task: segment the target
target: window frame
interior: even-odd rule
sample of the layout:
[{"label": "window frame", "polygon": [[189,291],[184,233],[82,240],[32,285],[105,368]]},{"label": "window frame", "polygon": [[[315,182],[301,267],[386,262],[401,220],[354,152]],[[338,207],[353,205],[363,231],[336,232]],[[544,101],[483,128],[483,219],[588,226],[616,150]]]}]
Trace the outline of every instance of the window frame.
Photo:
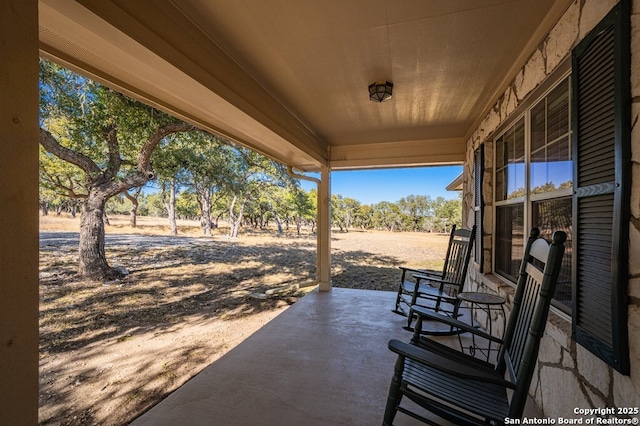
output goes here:
[{"label": "window frame", "polygon": [[[508,283],[515,284],[515,280],[499,271],[497,267],[498,224],[497,223],[498,211],[499,207],[521,205],[524,211],[523,216],[524,230],[525,234],[532,225],[532,219],[533,203],[541,201],[558,199],[573,196],[573,191],[572,187],[536,194],[532,193],[531,182],[531,147],[532,143],[531,130],[531,111],[547,98],[551,92],[564,83],[569,91],[569,103],[568,108],[569,130],[565,137],[569,137],[569,144],[573,144],[572,102],[571,98],[572,88],[570,62],[566,61],[558,69],[514,114],[511,118],[502,124],[492,139],[493,147],[492,157],[494,166],[493,171],[493,224],[492,267],[496,274]],[[525,192],[523,196],[498,200],[497,187],[498,162],[497,160],[498,140],[518,124],[523,119],[524,129],[524,182]],[[572,309],[554,298],[551,304],[565,314],[571,315]],[[573,159],[572,145],[569,145],[569,154]],[[573,178],[573,166],[570,174]],[[571,221],[572,217],[567,218]]]}]

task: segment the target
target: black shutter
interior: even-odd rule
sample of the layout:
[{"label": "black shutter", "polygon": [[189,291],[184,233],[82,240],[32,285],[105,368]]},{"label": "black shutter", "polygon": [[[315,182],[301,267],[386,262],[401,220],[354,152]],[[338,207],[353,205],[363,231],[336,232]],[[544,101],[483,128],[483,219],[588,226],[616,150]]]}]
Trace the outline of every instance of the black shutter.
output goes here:
[{"label": "black shutter", "polygon": [[574,254],[573,301],[573,336],[576,341],[623,374],[629,374],[629,360],[627,318],[628,245],[630,189],[630,22],[630,8],[628,0],[622,0],[572,52],[573,112],[574,202],[573,208]]},{"label": "black shutter", "polygon": [[474,250],[474,261],[479,264],[479,269],[482,273],[484,264],[483,255],[483,210],[484,206],[482,190],[483,186],[484,162],[484,143],[474,153],[474,223],[476,227],[476,234]]}]

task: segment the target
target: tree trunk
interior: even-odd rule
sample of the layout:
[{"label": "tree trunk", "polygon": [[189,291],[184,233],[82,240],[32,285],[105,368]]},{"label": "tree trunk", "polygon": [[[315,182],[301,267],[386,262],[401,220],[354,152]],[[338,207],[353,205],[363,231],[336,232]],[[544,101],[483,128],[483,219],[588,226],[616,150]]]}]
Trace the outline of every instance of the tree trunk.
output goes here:
[{"label": "tree trunk", "polygon": [[224,212],[222,212],[217,216],[216,216],[214,224],[213,224],[216,229],[219,227],[219,221],[222,216],[223,216]]},{"label": "tree trunk", "polygon": [[295,219],[297,235],[298,237],[301,236],[301,232],[302,222],[301,218],[297,218]]},{"label": "tree trunk", "polygon": [[211,190],[207,187],[202,191],[200,195],[201,217],[201,227],[204,237],[211,237]]},{"label": "tree trunk", "polygon": [[277,214],[274,214],[274,216],[277,226],[278,231],[278,235],[282,235],[283,233],[283,229],[281,220]]},{"label": "tree trunk", "polygon": [[134,229],[137,225],[137,211],[139,206],[138,197],[140,193],[142,188],[138,187],[135,191],[135,195],[131,195],[128,191],[124,191],[124,196],[132,203],[132,207],[130,211],[130,224]]},{"label": "tree trunk", "polygon": [[168,213],[168,217],[170,226],[170,231],[172,236],[177,236],[178,232],[177,233],[176,210],[175,206],[176,194],[176,189],[175,178],[172,178],[169,183],[169,197],[168,201],[164,195],[164,185],[163,188],[163,197],[164,205]]},{"label": "tree trunk", "polygon": [[229,209],[230,227],[230,232],[229,236],[232,238],[238,238],[239,229],[242,223],[244,209],[246,201],[246,195],[240,205],[236,215],[236,204],[238,200],[238,197],[234,195],[232,202]]},{"label": "tree trunk", "polygon": [[130,211],[130,223],[131,227],[135,228],[137,225],[137,214],[138,204],[137,199],[132,205],[132,207]]},{"label": "tree trunk", "polygon": [[[129,189],[142,186],[155,177],[151,164],[152,153],[165,137],[176,133],[194,130],[192,125],[178,122],[167,124],[156,129],[145,140],[137,155],[136,171],[120,178],[119,175],[123,160],[121,156],[116,126],[112,123],[105,125],[102,132],[108,149],[106,163],[104,158],[97,163],[83,153],[69,149],[61,145],[49,131],[41,128],[39,142],[44,149],[61,159],[77,166],[85,173],[86,180],[90,187],[88,196],[82,208],[79,253],[79,274],[95,280],[109,280],[120,278],[125,274],[121,271],[110,267],[106,261],[104,237],[105,237],[104,220],[106,220],[105,205],[109,198]],[[104,168],[99,167],[98,163],[104,164]]]},{"label": "tree trunk", "polygon": [[104,225],[105,213],[105,205],[109,197],[97,190],[92,188],[81,212],[81,220],[79,250],[79,275],[90,279],[101,280],[111,280],[122,278],[122,272],[110,267],[106,259],[105,252],[105,229]]}]

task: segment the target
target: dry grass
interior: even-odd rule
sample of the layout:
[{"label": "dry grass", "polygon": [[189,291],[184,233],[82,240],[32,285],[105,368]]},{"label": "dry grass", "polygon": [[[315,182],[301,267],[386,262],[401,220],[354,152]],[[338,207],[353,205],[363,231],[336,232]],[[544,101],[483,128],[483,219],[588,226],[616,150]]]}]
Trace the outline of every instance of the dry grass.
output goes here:
[{"label": "dry grass", "polygon": [[[315,278],[315,235],[295,236],[291,231],[280,237],[272,231],[245,230],[238,240],[227,239],[225,229],[216,230],[212,238],[201,238],[197,222],[179,222],[179,237],[169,237],[169,230],[162,219],[139,218],[138,227],[130,228],[127,218],[113,217],[107,227],[107,256],[111,264],[125,266],[131,273],[124,280],[106,285],[80,281],[75,274],[77,266],[77,245],[63,239],[52,240],[40,250],[40,383],[40,423],[53,425],[124,424],[136,417],[256,330],[311,289],[297,289]],[[434,267],[441,265],[447,241],[446,236],[422,234],[375,232],[333,233],[332,243],[333,285],[340,287],[395,290],[399,274],[397,266]],[[63,217],[41,217],[41,232],[56,231],[56,237],[78,232],[80,220]]]}]

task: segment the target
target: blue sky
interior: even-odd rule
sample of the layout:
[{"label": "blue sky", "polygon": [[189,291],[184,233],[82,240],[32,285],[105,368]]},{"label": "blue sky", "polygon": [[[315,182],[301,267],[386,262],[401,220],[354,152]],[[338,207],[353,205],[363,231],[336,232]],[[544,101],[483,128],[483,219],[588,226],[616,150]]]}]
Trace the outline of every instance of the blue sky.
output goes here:
[{"label": "blue sky", "polygon": [[[448,191],[444,188],[462,172],[462,166],[440,166],[436,167],[391,169],[345,171],[332,171],[331,176],[331,188],[332,194],[338,194],[358,200],[363,204],[372,204],[384,201],[395,202],[408,195],[427,195],[433,198],[440,196],[450,199],[459,197],[457,192]],[[307,191],[316,185],[309,182],[301,181],[302,187]],[[309,174],[311,176],[317,177],[317,175]]]}]

